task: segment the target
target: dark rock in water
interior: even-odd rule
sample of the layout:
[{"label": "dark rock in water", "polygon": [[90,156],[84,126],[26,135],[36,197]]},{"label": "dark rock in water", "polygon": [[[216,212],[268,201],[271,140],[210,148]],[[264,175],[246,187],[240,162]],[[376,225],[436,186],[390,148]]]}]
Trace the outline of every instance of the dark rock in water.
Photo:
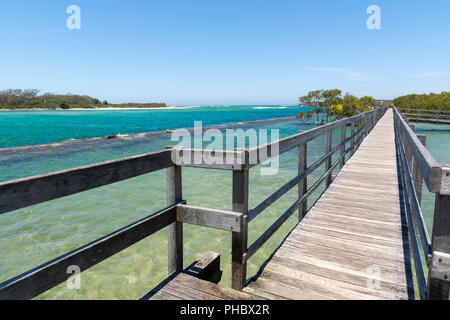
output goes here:
[{"label": "dark rock in water", "polygon": [[118,136],[116,135],[112,135],[104,137],[107,139],[111,139],[118,138]]}]

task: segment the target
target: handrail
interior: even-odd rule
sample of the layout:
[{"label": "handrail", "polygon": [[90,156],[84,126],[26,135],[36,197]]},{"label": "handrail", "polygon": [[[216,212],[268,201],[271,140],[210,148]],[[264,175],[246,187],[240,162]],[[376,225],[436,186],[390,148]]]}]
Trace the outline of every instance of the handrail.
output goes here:
[{"label": "handrail", "polygon": [[[328,132],[342,127],[372,115],[381,110],[385,110],[388,108],[381,108],[351,117],[336,121],[329,124],[317,127],[292,136],[287,137],[274,142],[272,142],[252,148],[248,149],[250,159],[251,158],[256,159],[256,163],[250,163],[250,168],[271,159],[276,156],[280,155],[293,149],[299,145],[310,141]],[[267,148],[267,156],[261,159],[261,155],[265,153],[259,151],[265,150]],[[272,149],[278,150],[278,153],[272,154]],[[275,147],[278,146],[278,149]]]},{"label": "handrail", "polygon": [[294,187],[297,186],[300,181],[308,176],[313,172],[321,165],[331,156],[337,151],[340,150],[341,146],[346,144],[353,138],[357,136],[357,132],[354,135],[348,138],[336,146],[329,152],[323,156],[312,165],[310,166],[304,171],[288,182],[277,190],[264,200],[258,204],[247,213],[248,218],[248,222],[252,221],[255,218],[262,212]]},{"label": "handrail", "polygon": [[[449,299],[450,283],[445,276],[450,270],[445,268],[443,272],[430,272],[438,267],[441,257],[450,253],[450,172],[450,165],[438,164],[407,123],[395,106],[393,106],[395,131],[401,182],[409,235],[416,273],[416,278],[421,299]],[[422,181],[425,181],[429,191],[436,194],[431,242],[422,212],[418,195],[422,188]],[[426,281],[422,265],[422,261],[417,238],[420,238],[424,259],[427,263],[429,270],[428,281]],[[411,176],[411,164],[415,166]]]},{"label": "handrail", "polygon": [[109,161],[94,164],[25,178],[0,183],[0,214],[48,201],[85,191],[159,170],[168,168],[173,165],[171,159],[171,150],[165,150]]},{"label": "handrail", "polygon": [[[399,138],[398,130],[396,130],[396,144],[398,152],[401,172],[400,178],[403,188],[402,188],[404,204],[406,211],[407,224],[409,232],[410,246],[413,252],[414,265],[416,272],[416,277],[418,285],[420,297],[424,300],[427,298],[427,292],[425,276],[422,265],[422,262],[417,240],[415,226],[416,222],[420,223],[417,218],[413,223],[410,199],[410,191],[409,186],[406,182],[409,174],[409,170],[404,147]],[[429,253],[431,245],[427,243],[425,237],[425,241],[423,249],[426,255]],[[422,224],[420,231],[425,228]],[[423,222],[423,219],[419,220]]]},{"label": "handrail", "polygon": [[430,192],[436,192],[440,190],[441,169],[436,161],[429,152],[423,145],[406,122],[401,116],[397,109],[395,107],[393,108],[395,120],[398,125],[399,130],[401,135],[405,137],[403,140],[407,143],[416,162],[419,167],[425,182]]},{"label": "handrail", "polygon": [[398,109],[402,114],[404,110],[405,111],[407,112],[411,111],[426,112],[440,114],[450,114],[450,110],[444,110],[426,109],[416,109],[402,108],[398,108]]}]

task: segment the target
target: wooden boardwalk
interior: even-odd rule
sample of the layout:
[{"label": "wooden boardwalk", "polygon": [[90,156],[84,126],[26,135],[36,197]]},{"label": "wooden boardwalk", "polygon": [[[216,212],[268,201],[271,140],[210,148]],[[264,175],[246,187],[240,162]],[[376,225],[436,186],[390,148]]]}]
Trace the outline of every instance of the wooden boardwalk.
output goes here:
[{"label": "wooden boardwalk", "polygon": [[[32,299],[71,278],[68,267],[75,265],[84,271],[163,229],[168,227],[168,278],[140,299],[239,300],[270,299],[410,299],[415,298],[448,300],[450,289],[450,174],[450,165],[437,163],[424,145],[425,140],[415,134],[396,108],[381,107],[355,116],[332,122],[255,148],[215,151],[218,162],[211,161],[211,152],[206,150],[168,148],[155,152],[0,183],[0,214],[6,213],[164,169],[166,173],[167,207],[1,283],[0,299]],[[182,167],[228,170],[232,175],[232,212],[189,205],[182,197]],[[183,224],[190,224],[231,232],[231,289],[217,284],[221,277],[219,253],[208,252],[183,271]],[[249,170],[269,159],[294,149],[298,150],[298,174],[253,208],[248,207]],[[247,263],[289,217],[298,213],[305,216],[288,235],[248,284]],[[294,188],[298,190],[299,197],[252,244],[248,244],[249,223],[278,199]],[[422,182],[435,197],[432,234],[430,238],[421,208]],[[325,154],[313,163],[306,164],[308,142],[325,135]],[[324,183],[329,186],[309,212],[304,211],[306,200]],[[310,174],[326,166],[319,180],[305,182]],[[340,131],[340,143],[333,145],[332,135]],[[203,159],[199,163],[188,161],[186,155]],[[331,175],[339,169],[339,173],[331,184]],[[353,156],[344,164],[344,159],[349,154]]]},{"label": "wooden boardwalk", "polygon": [[298,226],[294,229],[268,263],[256,281],[250,283],[244,290],[261,296],[273,299],[408,299],[412,282],[409,259],[409,247],[405,219],[402,214],[397,169],[393,122],[393,112],[389,110],[362,143],[359,149],[347,163],[331,185]]},{"label": "wooden boardwalk", "polygon": [[402,208],[403,204],[400,193],[393,121],[393,112],[389,110],[362,143],[360,147],[339,173],[331,185],[299,224],[288,236],[268,262],[257,278],[240,292],[181,273],[161,288],[150,299],[237,299],[241,300],[262,299],[293,299],[297,300],[348,299],[407,299],[413,296],[407,223]]}]

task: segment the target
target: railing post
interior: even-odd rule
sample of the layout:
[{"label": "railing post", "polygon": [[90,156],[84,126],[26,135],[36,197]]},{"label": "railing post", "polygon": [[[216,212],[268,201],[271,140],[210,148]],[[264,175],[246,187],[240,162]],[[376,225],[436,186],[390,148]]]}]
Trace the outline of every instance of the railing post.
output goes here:
[{"label": "railing post", "polygon": [[[236,290],[241,290],[244,288],[246,281],[246,262],[244,256],[247,250],[248,234],[248,226],[245,217],[242,221],[241,232],[232,232],[232,288]],[[248,211],[248,196],[249,174],[249,169],[244,169],[242,170],[233,170],[232,187],[232,211],[246,215]]]},{"label": "railing post", "polygon": [[[411,149],[409,143],[404,143],[405,147],[406,157],[408,164],[408,165],[411,169],[412,165],[412,159],[413,161]],[[415,125],[411,124],[409,125],[413,132],[415,132]],[[405,141],[406,131],[403,136],[403,141]]]},{"label": "railing post", "polygon": [[[329,153],[331,151],[332,145],[332,132],[330,129],[325,135],[326,140],[325,141],[325,154]],[[332,164],[332,161],[331,156],[328,156],[326,161],[325,162],[325,171],[327,171],[331,168]],[[331,173],[327,176],[326,181],[326,187],[327,189],[332,182],[332,173]]]},{"label": "railing post", "polygon": [[[419,204],[420,205],[421,204],[422,196],[423,181],[423,177],[421,173],[420,168],[417,163],[418,162],[414,161],[413,166],[413,180],[414,186]],[[426,136],[424,135],[417,135],[418,139],[419,139],[423,146],[426,146]]]},{"label": "railing post", "polygon": [[345,147],[346,147],[344,142],[346,138],[346,125],[343,125],[341,128],[341,143],[343,144],[340,149],[340,156],[342,157],[340,161],[340,169],[342,169],[345,163],[345,157],[343,157],[343,156],[345,152]]},{"label": "railing post", "polygon": [[[432,239],[432,252],[438,252],[448,254],[450,254],[450,195],[443,195],[438,193],[436,196],[434,217]],[[439,279],[435,279],[431,278],[431,272],[429,272],[428,287],[428,299],[433,300],[449,300],[450,282]],[[450,168],[447,168],[444,172],[443,176],[450,177]]]},{"label": "railing post", "polygon": [[[363,118],[359,119],[357,127],[357,131],[360,131],[356,145],[356,149],[359,149],[361,142],[364,138],[365,133],[364,122],[364,117],[361,117]],[[361,132],[360,130],[361,128]]]},{"label": "railing post", "polygon": [[352,121],[351,124],[351,155],[353,155],[355,151],[355,135],[354,137],[355,131],[355,121]]},{"label": "railing post", "polygon": [[[299,145],[298,148],[298,173],[299,175],[304,171],[307,169],[307,144],[306,142],[304,143]],[[298,197],[301,198],[307,191],[307,177],[304,177],[300,182],[299,180],[298,189]],[[303,204],[298,210],[298,218],[300,222],[306,214],[307,210],[307,200],[305,200]]]},{"label": "railing post", "polygon": [[[168,270],[169,276],[175,272],[179,272],[183,270],[183,226],[182,222],[175,222],[168,226]],[[182,174],[180,166],[173,166],[166,169],[166,179],[167,201],[167,205],[172,205],[182,200]]]}]

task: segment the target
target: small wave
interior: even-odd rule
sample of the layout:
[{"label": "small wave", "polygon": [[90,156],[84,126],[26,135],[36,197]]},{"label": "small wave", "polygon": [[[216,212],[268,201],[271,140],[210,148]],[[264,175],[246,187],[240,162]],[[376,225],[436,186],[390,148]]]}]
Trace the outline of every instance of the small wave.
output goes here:
[{"label": "small wave", "polygon": [[252,109],[285,109],[289,108],[285,106],[282,106],[278,107],[252,107]]}]

